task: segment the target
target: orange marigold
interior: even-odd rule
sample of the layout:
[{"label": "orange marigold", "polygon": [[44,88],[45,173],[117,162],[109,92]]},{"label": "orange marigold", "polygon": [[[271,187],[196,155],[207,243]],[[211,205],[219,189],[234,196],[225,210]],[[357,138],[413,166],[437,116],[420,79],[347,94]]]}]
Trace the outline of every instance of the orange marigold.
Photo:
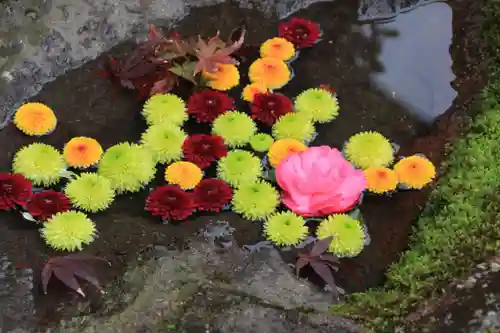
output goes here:
[{"label": "orange marigold", "polygon": [[367,181],[367,189],[371,192],[380,194],[388,192],[395,190],[398,184],[398,178],[396,172],[388,168],[382,167],[372,167],[364,170],[365,177]]},{"label": "orange marigold", "polygon": [[405,186],[412,189],[420,189],[431,182],[434,178],[436,174],[436,170],[435,167],[431,161],[424,157],[416,155],[414,155],[402,159],[395,164],[394,169],[398,177],[400,183]]},{"label": "orange marigold", "polygon": [[99,142],[92,138],[86,137],[74,137],[65,145],[64,149],[63,154],[67,164],[72,167],[81,168],[87,168],[95,164],[100,160],[103,153],[103,150]]},{"label": "orange marigold", "polygon": [[254,61],[250,66],[248,75],[251,82],[254,83],[258,83],[265,86],[269,89],[279,89],[286,85],[290,81],[291,77],[291,71],[288,65],[283,61],[279,59],[270,57],[266,57],[264,58],[260,58]]},{"label": "orange marigold", "polygon": [[308,148],[305,144],[298,140],[290,138],[284,138],[274,142],[269,149],[268,154],[268,161],[272,167],[277,167],[281,161],[291,154],[297,153],[305,150]]},{"label": "orange marigold", "polygon": [[52,109],[45,104],[34,102],[23,104],[15,113],[13,119],[13,123],[23,132],[28,135],[37,136],[45,135],[51,133],[55,128],[57,123],[57,119]]}]

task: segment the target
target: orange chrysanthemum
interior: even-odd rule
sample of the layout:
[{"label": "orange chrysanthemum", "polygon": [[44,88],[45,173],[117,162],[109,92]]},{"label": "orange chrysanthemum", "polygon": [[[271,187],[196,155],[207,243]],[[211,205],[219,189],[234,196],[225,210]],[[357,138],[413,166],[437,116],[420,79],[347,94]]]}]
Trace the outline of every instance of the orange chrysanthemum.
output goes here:
[{"label": "orange chrysanthemum", "polygon": [[290,69],[286,63],[282,60],[270,57],[266,57],[264,58],[260,58],[255,61],[250,65],[249,72],[249,77],[252,83],[258,83],[265,86],[269,89],[278,89],[283,87],[290,81],[291,77],[291,73]]},{"label": "orange chrysanthemum", "polygon": [[195,164],[190,162],[183,161],[179,161],[173,163],[166,168],[165,173],[165,178],[168,183],[174,185],[179,185],[183,190],[193,189],[201,181],[203,177],[203,173],[201,169]]},{"label": "orange chrysanthemum", "polygon": [[431,161],[424,157],[415,155],[408,157],[404,158],[397,162],[394,169],[398,177],[400,183],[405,186],[412,189],[420,189],[432,181],[436,174],[436,170],[435,167]]},{"label": "orange chrysanthemum", "polygon": [[87,168],[95,164],[100,160],[103,153],[103,150],[99,142],[92,138],[86,137],[74,137],[65,145],[64,149],[63,154],[67,164],[72,167],[81,168]]},{"label": "orange chrysanthemum", "polygon": [[295,54],[295,49],[293,44],[287,40],[283,38],[279,37],[274,37],[276,38],[269,39],[262,44],[260,48],[260,53],[261,57],[271,57],[279,59],[285,61],[287,61],[293,58]]},{"label": "orange chrysanthemum", "polygon": [[284,138],[286,139],[281,139],[274,142],[269,149],[268,154],[268,161],[272,167],[277,167],[281,161],[291,154],[297,153],[305,150],[308,148],[305,144],[298,140],[290,138]]},{"label": "orange chrysanthemum", "polygon": [[372,167],[364,170],[364,174],[367,181],[367,189],[371,192],[380,194],[388,192],[395,190],[398,184],[398,178],[396,172],[388,168],[382,167]]},{"label": "orange chrysanthemum", "polygon": [[218,69],[215,73],[211,73],[204,71],[203,75],[208,81],[207,85],[211,88],[217,90],[222,91],[226,91],[238,85],[240,80],[240,75],[238,69],[235,65],[229,64],[219,64]]},{"label": "orange chrysanthemum", "polygon": [[248,85],[243,89],[242,96],[243,100],[247,101],[248,102],[252,102],[254,98],[255,95],[259,93],[267,93],[268,91],[265,85],[264,85],[257,83],[253,83]]},{"label": "orange chrysanthemum", "polygon": [[28,135],[37,136],[45,135],[51,133],[55,128],[57,123],[57,119],[52,109],[45,104],[32,102],[34,103],[27,103],[23,105],[16,111],[12,122],[23,132]]}]

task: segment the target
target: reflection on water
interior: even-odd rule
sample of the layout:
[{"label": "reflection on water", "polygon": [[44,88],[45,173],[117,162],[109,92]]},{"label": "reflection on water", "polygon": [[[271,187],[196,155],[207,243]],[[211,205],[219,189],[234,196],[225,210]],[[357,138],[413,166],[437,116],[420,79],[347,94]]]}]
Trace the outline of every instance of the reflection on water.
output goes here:
[{"label": "reflection on water", "polygon": [[452,39],[452,9],[445,3],[433,3],[400,15],[390,22],[363,25],[361,29],[362,33],[368,36],[379,34],[381,48],[378,61],[383,65],[380,71],[373,74],[372,79],[376,86],[385,91],[399,102],[405,104],[418,117],[429,123],[448,109],[457,94],[452,88],[450,83],[455,77],[451,69],[452,61],[449,51]]}]

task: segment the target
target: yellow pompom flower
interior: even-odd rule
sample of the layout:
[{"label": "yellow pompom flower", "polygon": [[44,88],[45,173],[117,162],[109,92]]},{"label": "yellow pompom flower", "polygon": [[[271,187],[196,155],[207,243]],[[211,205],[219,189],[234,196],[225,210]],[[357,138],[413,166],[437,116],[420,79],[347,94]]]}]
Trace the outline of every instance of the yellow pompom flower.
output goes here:
[{"label": "yellow pompom flower", "polygon": [[57,149],[49,145],[40,142],[36,142],[22,148],[15,154],[12,167],[14,173],[19,173],[23,175],[32,182],[35,186],[50,186],[55,184],[59,181],[67,167],[62,155]]},{"label": "yellow pompom flower", "polygon": [[24,133],[31,136],[40,136],[48,134],[55,130],[57,119],[52,109],[46,105],[41,103],[31,102],[23,105],[16,111],[12,121],[16,126],[19,129]]},{"label": "yellow pompom flower", "polygon": [[76,211],[68,211],[66,212],[58,213],[45,222],[40,232],[43,238],[49,246],[56,250],[63,251],[81,251],[84,245],[88,245],[95,239],[97,232],[94,222],[90,219],[84,213]]},{"label": "yellow pompom flower", "polygon": [[219,64],[216,72],[212,73],[204,71],[203,75],[208,81],[207,85],[214,90],[225,91],[229,90],[238,85],[240,80],[240,75],[238,69],[235,65],[231,64]]},{"label": "yellow pompom flower", "polygon": [[398,177],[400,183],[405,186],[412,189],[420,189],[431,182],[434,178],[436,174],[436,169],[432,162],[426,158],[421,156],[414,155],[402,159],[395,164],[394,169]]},{"label": "yellow pompom flower", "polygon": [[358,133],[350,137],[344,147],[343,152],[347,159],[357,167],[361,169],[365,169],[375,167],[387,167],[394,161],[394,152],[390,141],[378,132],[369,131],[364,132]]},{"label": "yellow pompom flower", "polygon": [[291,77],[291,71],[288,65],[282,60],[270,57],[266,57],[264,58],[260,58],[256,60],[250,65],[248,74],[249,78],[252,83],[258,83],[264,86],[269,89],[279,89],[286,85],[290,81]]},{"label": "yellow pompom flower", "polygon": [[267,239],[279,246],[292,246],[297,244],[304,240],[307,236],[309,231],[304,218],[292,212],[287,211],[270,215],[264,225],[264,232]]},{"label": "yellow pompom flower", "polygon": [[290,138],[284,138],[286,139],[281,139],[274,142],[271,146],[268,152],[268,158],[269,164],[273,167],[277,167],[281,161],[291,154],[303,151],[307,149],[307,147],[305,144],[298,140]]},{"label": "yellow pompom flower", "polygon": [[79,168],[87,168],[99,162],[103,153],[102,147],[99,142],[92,138],[86,137],[76,137],[68,141],[64,148],[63,153],[64,158],[67,164],[72,167]]},{"label": "yellow pompom flower", "polygon": [[260,48],[260,53],[261,57],[270,57],[279,59],[283,61],[287,61],[291,59],[295,56],[295,49],[293,44],[287,40],[283,38],[279,37],[274,37],[276,38],[269,39],[262,44]]},{"label": "yellow pompom flower", "polygon": [[395,190],[398,184],[398,178],[396,172],[388,168],[382,167],[375,167],[364,170],[364,174],[367,181],[367,189],[371,192],[380,194],[388,192]]},{"label": "yellow pompom flower", "polygon": [[182,161],[178,161],[180,162],[175,162],[168,166],[165,171],[165,177],[166,181],[170,184],[179,185],[183,190],[193,189],[201,181],[203,177],[203,173],[201,169],[195,164],[190,162]]},{"label": "yellow pompom flower", "polygon": [[256,94],[261,93],[263,94],[268,92],[266,86],[258,83],[253,83],[248,85],[243,89],[242,96],[243,100],[247,101],[248,102],[252,102]]},{"label": "yellow pompom flower", "polygon": [[339,257],[354,257],[360,254],[365,245],[365,233],[363,227],[359,221],[346,214],[335,214],[328,217],[321,222],[317,228],[316,233],[319,240],[333,236],[328,251],[333,253]]}]

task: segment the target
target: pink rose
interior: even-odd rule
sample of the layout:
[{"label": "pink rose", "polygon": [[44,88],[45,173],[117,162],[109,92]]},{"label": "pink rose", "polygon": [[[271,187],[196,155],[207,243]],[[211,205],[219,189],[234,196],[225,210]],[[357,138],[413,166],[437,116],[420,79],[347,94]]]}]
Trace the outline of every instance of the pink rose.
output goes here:
[{"label": "pink rose", "polygon": [[276,173],[276,179],[283,191],[282,202],[294,212],[303,216],[323,216],[335,213],[341,213],[351,210],[357,203],[367,184],[364,174],[361,170],[356,170],[342,155],[338,150],[327,146],[311,147],[304,151],[290,155],[277,166]]}]

